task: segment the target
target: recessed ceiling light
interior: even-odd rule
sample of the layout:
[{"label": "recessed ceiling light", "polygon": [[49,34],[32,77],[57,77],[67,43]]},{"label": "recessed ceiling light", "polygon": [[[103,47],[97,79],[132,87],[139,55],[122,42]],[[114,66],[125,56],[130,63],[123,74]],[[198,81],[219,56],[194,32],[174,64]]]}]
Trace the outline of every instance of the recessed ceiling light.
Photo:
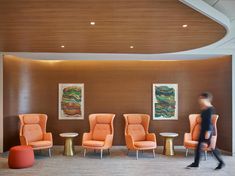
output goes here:
[{"label": "recessed ceiling light", "polygon": [[66,46],[62,45],[61,44],[61,48],[64,48]]},{"label": "recessed ceiling light", "polygon": [[184,28],[189,27],[187,26],[189,25],[185,24],[181,26]]},{"label": "recessed ceiling light", "polygon": [[93,21],[89,23],[91,24],[89,25],[95,25],[95,22]]},{"label": "recessed ceiling light", "polygon": [[133,47],[135,46],[130,46],[131,49],[135,48]]}]

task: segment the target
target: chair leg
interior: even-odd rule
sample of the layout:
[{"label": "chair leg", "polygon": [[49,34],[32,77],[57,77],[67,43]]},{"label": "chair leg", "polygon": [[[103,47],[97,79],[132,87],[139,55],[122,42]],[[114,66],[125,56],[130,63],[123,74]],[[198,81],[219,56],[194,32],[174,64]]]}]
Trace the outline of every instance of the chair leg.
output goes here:
[{"label": "chair leg", "polygon": [[111,155],[110,149],[108,149],[108,154]]},{"label": "chair leg", "polygon": [[127,155],[129,155],[129,150],[128,148]]},{"label": "chair leg", "polygon": [[103,154],[103,150],[101,149],[100,155],[100,159],[102,159]]},{"label": "chair leg", "polygon": [[51,157],[51,147],[50,149],[49,147],[48,152],[49,157]]},{"label": "chair leg", "polygon": [[188,154],[189,149],[186,149],[185,157],[186,156],[187,158]]},{"label": "chair leg", "polygon": [[94,153],[96,153],[96,150],[94,148]]},{"label": "chair leg", "polygon": [[207,151],[204,151],[205,156],[205,160],[207,160]]},{"label": "chair leg", "polygon": [[137,149],[136,151],[136,160],[138,160],[138,155],[139,151]]},{"label": "chair leg", "polygon": [[155,159],[155,149],[153,149],[153,156]]},{"label": "chair leg", "polygon": [[86,154],[86,148],[84,148],[84,152],[83,155],[85,158]]}]

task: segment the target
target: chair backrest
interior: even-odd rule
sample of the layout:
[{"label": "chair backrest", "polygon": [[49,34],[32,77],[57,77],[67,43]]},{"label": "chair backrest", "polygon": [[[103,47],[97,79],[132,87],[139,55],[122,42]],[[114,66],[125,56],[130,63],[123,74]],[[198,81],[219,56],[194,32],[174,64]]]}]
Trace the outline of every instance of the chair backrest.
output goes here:
[{"label": "chair backrest", "polygon": [[21,114],[20,116],[19,114],[20,124],[20,130],[19,135],[21,136],[25,136],[28,142],[32,142],[42,140],[43,138],[43,134],[46,133],[46,129],[47,115],[43,114]]},{"label": "chair backrest", "polygon": [[[199,137],[200,133],[201,125],[201,118],[200,114],[191,114],[189,115],[190,127],[190,132],[192,136],[192,140],[197,141]],[[211,120],[213,127],[213,136],[217,136],[217,121],[219,116],[215,114],[211,116],[213,117],[212,118]]]},{"label": "chair backrest", "polygon": [[107,135],[111,134],[112,135],[114,134],[113,123],[113,119],[114,121],[115,114],[90,114],[89,117],[90,126],[90,130],[92,134],[92,138],[93,140],[104,141]]},{"label": "chair backrest", "polygon": [[141,141],[146,140],[146,134],[148,134],[148,130],[149,126],[150,116],[146,114],[124,114],[125,122],[125,135],[130,135],[132,136],[134,141]]}]

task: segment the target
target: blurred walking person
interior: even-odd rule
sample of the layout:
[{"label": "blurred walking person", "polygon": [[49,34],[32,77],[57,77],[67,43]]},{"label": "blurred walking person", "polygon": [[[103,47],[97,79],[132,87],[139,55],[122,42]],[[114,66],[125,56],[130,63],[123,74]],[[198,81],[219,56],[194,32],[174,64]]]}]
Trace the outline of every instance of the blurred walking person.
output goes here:
[{"label": "blurred walking person", "polygon": [[[208,92],[205,92],[200,95],[198,100],[201,111],[201,117],[202,119],[201,124],[201,128],[199,137],[198,141],[198,145],[195,151],[195,155],[194,162],[186,167],[189,168],[198,168],[199,166],[200,159],[202,146],[202,143],[207,143],[209,147],[210,146],[211,138],[213,134],[213,126],[211,120],[212,115],[215,113],[215,109],[212,104],[212,100],[213,98],[212,94]],[[211,149],[211,150],[214,156],[217,160],[219,162],[217,168],[216,166],[215,170],[218,170],[225,166],[225,164],[221,157],[220,153],[215,147]]]}]

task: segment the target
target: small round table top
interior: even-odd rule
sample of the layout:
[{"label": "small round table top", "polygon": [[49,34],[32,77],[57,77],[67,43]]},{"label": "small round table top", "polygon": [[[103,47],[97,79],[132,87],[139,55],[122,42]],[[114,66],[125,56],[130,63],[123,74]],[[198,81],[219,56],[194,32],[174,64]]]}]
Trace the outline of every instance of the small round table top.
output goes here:
[{"label": "small round table top", "polygon": [[161,136],[166,137],[177,137],[178,135],[178,133],[164,132],[160,133]]},{"label": "small round table top", "polygon": [[69,137],[76,137],[80,134],[76,133],[60,133],[61,138],[62,137],[66,137],[64,138]]}]

